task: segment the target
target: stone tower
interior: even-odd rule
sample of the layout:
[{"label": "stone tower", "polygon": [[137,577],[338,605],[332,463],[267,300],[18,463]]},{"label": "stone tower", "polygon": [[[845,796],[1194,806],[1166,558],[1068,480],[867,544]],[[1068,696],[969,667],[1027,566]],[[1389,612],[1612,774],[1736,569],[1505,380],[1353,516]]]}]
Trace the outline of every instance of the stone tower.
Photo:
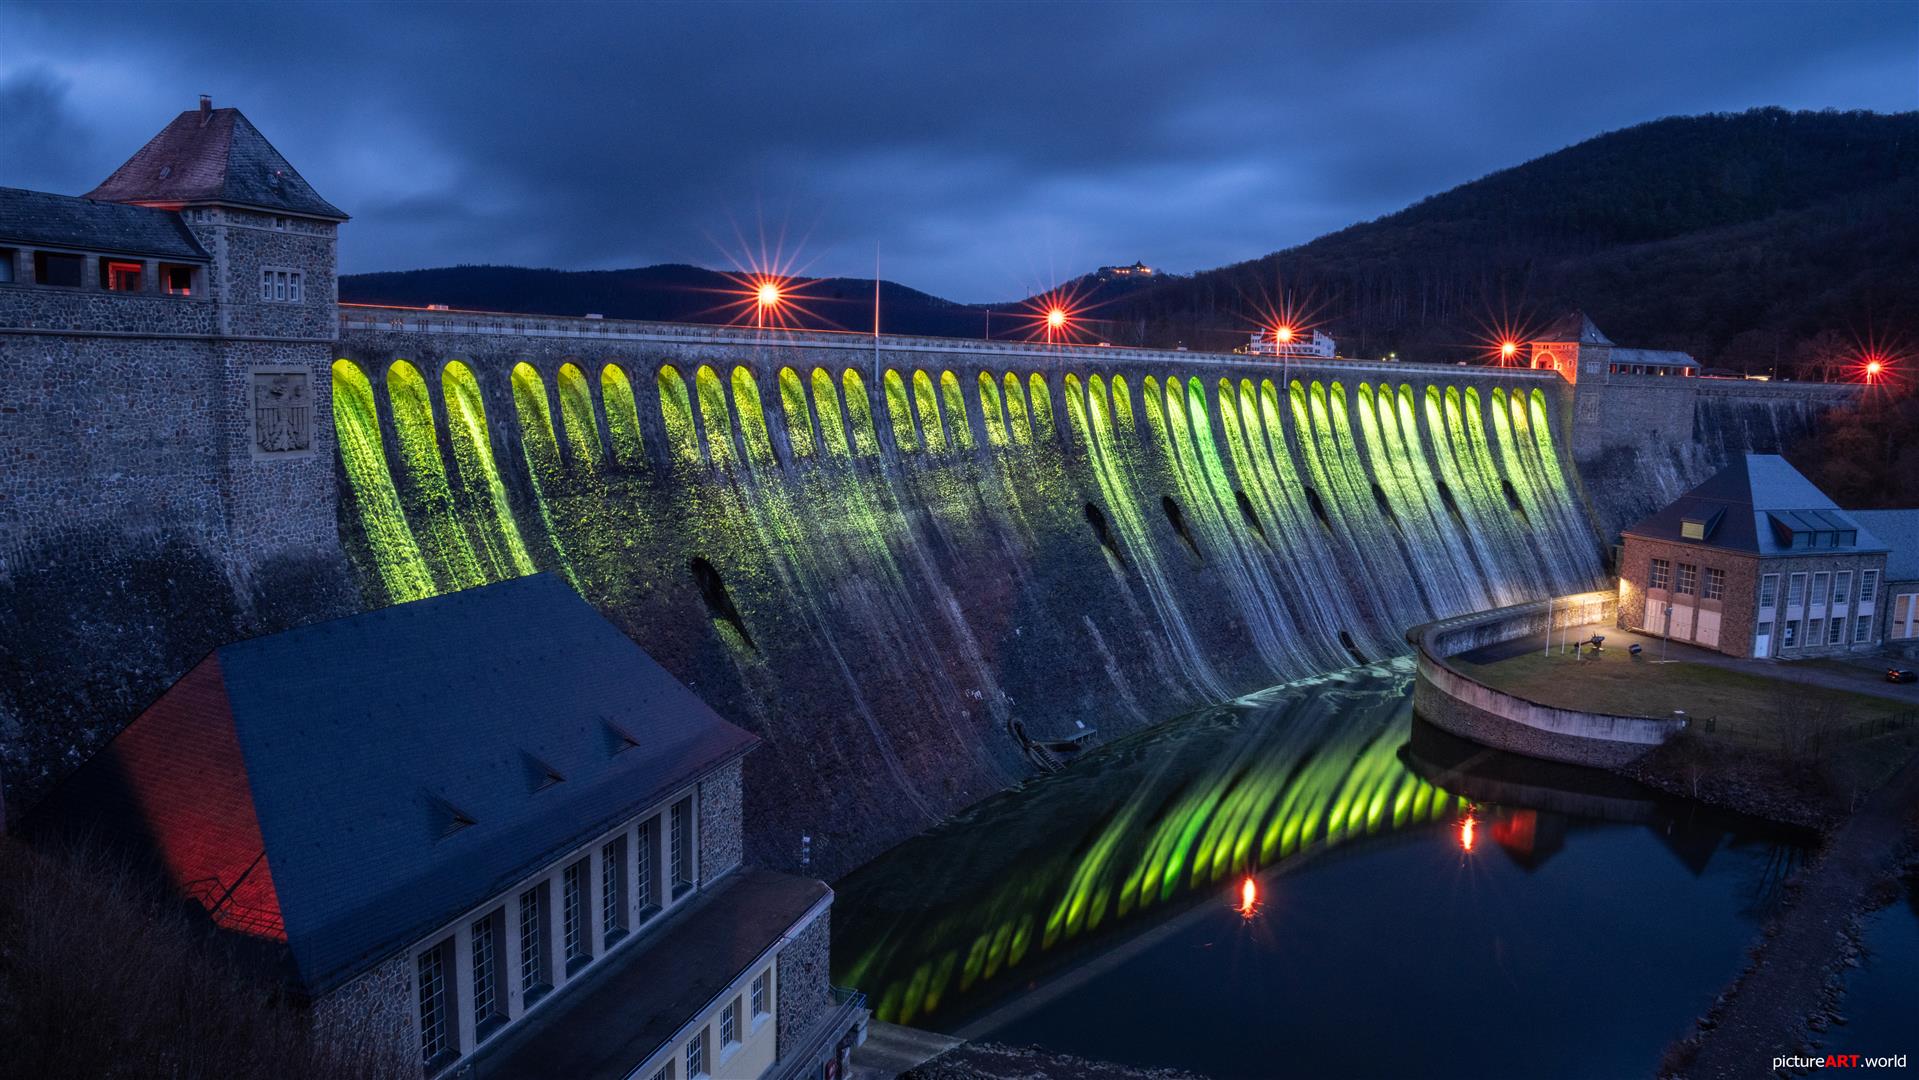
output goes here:
[{"label": "stone tower", "polygon": [[229,562],[239,576],[275,557],[333,547],[334,488],[329,368],[337,332],[337,229],[348,216],[323,198],[237,108],[217,108],[203,95],[197,108],[182,113],[85,198],[176,211],[209,255],[206,295],[215,304],[220,382],[214,418],[222,434]]}]

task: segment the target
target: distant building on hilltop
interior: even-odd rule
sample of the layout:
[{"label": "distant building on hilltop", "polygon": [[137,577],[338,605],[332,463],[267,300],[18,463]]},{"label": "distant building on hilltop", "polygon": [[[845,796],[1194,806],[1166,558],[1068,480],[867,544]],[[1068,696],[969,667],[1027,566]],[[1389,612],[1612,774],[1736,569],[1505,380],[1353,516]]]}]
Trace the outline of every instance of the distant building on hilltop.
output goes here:
[{"label": "distant building on hilltop", "polygon": [[1129,266],[1104,266],[1099,268],[1095,275],[1102,281],[1133,278],[1149,278],[1155,274],[1155,270],[1141,262],[1137,261]]},{"label": "distant building on hilltop", "polygon": [[742,866],[742,759],[760,740],[719,717],[557,577],[542,573],[223,646],[200,662],[49,796],[28,820],[32,836],[81,835],[116,847],[153,870],[213,925],[255,945],[325,1032],[378,1033],[419,1062],[422,1076],[757,1078],[818,1075],[861,1038],[865,1015],[857,999],[837,1000],[828,983],[830,889],[821,882]]},{"label": "distant building on hilltop", "polygon": [[1919,510],[1847,513],[1783,459],[1777,455],[1743,454],[1723,470],[1652,515],[1623,530],[1618,624],[1738,656],[1792,658],[1841,654],[1919,638]]}]

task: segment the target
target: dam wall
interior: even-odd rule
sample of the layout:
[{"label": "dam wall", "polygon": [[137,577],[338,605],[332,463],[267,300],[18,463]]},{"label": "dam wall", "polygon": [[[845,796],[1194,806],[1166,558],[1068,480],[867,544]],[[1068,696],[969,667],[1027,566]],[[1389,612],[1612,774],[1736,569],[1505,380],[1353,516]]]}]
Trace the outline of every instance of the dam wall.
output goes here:
[{"label": "dam wall", "polygon": [[724,715],[767,740],[746,763],[750,859],[834,874],[987,795],[1047,770],[1071,750],[1289,679],[1402,653],[1407,625],[1602,584],[1601,552],[1578,499],[1557,434],[1565,389],[1555,374],[1337,361],[1302,368],[1202,354],[993,344],[348,309],[334,377],[342,540],[374,605],[543,569],[556,570]]}]

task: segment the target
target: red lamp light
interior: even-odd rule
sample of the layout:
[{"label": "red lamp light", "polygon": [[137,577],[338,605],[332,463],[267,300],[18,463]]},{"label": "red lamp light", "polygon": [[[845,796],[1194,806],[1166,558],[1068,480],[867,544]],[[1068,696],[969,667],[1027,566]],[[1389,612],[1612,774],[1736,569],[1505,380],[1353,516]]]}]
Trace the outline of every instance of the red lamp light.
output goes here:
[{"label": "red lamp light", "polygon": [[1283,343],[1290,343],[1293,339],[1294,334],[1293,327],[1282,325],[1275,330],[1275,337],[1278,342]]},{"label": "red lamp light", "polygon": [[1501,344],[1500,351],[1502,358],[1508,360],[1515,356],[1518,348],[1517,342],[1507,340]]}]

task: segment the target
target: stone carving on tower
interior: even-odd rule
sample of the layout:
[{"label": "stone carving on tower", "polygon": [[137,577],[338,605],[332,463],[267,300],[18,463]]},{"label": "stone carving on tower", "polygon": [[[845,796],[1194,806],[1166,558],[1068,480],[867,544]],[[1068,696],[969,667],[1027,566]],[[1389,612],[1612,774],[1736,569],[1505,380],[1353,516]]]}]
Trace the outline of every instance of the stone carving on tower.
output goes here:
[{"label": "stone carving on tower", "polygon": [[310,372],[303,367],[254,368],[249,374],[253,419],[251,452],[254,458],[279,458],[305,456],[312,451],[313,416]]}]

